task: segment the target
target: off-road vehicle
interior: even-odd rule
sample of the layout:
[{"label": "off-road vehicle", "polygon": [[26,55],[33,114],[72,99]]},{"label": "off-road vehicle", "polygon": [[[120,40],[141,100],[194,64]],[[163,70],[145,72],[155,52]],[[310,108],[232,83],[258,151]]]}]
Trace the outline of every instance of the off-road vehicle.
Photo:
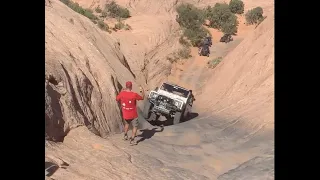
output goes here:
[{"label": "off-road vehicle", "polygon": [[233,41],[233,39],[231,35],[229,34],[223,34],[225,35],[221,37],[220,42],[224,42],[227,43],[231,41]]},{"label": "off-road vehicle", "polygon": [[143,115],[146,120],[150,121],[150,117],[152,113],[158,115],[165,116],[167,120],[169,119],[173,119],[173,124],[177,124],[181,122],[182,119],[187,118],[192,108],[194,97],[191,90],[186,89],[177,85],[168,83],[163,83],[160,87],[150,92],[144,106]]},{"label": "off-road vehicle", "polygon": [[199,47],[199,51],[198,52],[199,56],[205,56],[209,57],[210,53],[209,45],[203,45]]},{"label": "off-road vehicle", "polygon": [[203,41],[203,42],[204,45],[208,45],[210,48],[212,45],[212,37],[205,37]]}]

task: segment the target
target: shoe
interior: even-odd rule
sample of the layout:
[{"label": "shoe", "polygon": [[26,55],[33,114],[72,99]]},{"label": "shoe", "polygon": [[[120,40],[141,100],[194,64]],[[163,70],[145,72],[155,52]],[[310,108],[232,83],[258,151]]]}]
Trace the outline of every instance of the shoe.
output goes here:
[{"label": "shoe", "polygon": [[136,139],[131,137],[130,140],[130,145],[137,145],[138,144],[136,140],[134,140]]},{"label": "shoe", "polygon": [[126,133],[123,138],[123,140],[126,140],[124,141],[128,140],[128,135]]}]

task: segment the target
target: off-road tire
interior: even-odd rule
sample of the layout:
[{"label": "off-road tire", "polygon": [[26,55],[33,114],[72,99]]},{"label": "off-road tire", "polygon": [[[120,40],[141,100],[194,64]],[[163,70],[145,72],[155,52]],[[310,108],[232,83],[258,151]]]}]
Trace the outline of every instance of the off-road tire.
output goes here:
[{"label": "off-road tire", "polygon": [[148,100],[144,103],[143,116],[146,120],[150,118],[151,112],[150,114],[150,109],[152,105]]},{"label": "off-road tire", "polygon": [[176,112],[174,116],[173,123],[173,125],[179,124],[182,118],[182,113],[180,112]]}]

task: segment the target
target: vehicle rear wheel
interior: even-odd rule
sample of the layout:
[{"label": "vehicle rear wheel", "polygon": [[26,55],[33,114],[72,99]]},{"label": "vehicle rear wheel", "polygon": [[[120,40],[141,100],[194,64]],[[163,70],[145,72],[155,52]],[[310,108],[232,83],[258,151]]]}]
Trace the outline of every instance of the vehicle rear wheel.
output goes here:
[{"label": "vehicle rear wheel", "polygon": [[143,116],[145,119],[149,119],[151,114],[150,109],[151,109],[151,105],[153,105],[148,101],[147,101],[144,103]]},{"label": "vehicle rear wheel", "polygon": [[178,124],[179,124],[181,120],[182,114],[181,112],[176,112],[173,120],[173,125]]}]

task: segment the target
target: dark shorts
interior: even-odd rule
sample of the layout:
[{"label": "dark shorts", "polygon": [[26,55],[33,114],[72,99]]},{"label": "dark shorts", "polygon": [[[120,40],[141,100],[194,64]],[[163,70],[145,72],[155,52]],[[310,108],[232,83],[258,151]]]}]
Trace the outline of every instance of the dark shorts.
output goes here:
[{"label": "dark shorts", "polygon": [[139,118],[135,118],[135,119],[124,120],[126,124],[132,124],[133,127],[138,127],[139,124],[138,119]]}]

